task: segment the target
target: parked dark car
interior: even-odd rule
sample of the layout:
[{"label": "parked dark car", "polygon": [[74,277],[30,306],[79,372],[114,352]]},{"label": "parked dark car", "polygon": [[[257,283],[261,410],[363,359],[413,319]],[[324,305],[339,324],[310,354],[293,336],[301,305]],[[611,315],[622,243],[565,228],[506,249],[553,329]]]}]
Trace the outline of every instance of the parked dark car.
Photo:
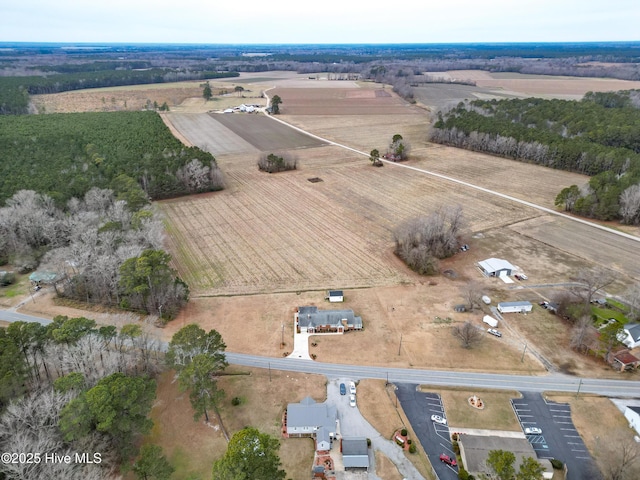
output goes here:
[{"label": "parked dark car", "polygon": [[340,387],[339,385],[340,390],[340,394],[342,395],[346,395],[346,385],[344,383],[340,383]]}]

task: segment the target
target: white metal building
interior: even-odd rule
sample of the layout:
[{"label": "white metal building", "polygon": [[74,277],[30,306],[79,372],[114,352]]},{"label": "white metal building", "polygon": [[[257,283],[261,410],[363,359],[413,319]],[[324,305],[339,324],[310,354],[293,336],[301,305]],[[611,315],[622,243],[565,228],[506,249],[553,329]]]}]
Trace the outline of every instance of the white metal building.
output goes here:
[{"label": "white metal building", "polygon": [[502,259],[494,258],[489,258],[478,263],[479,268],[480,268],[484,275],[492,277],[497,277],[505,275],[508,276],[512,275],[515,268],[511,263],[506,260]]},{"label": "white metal building", "polygon": [[497,305],[497,308],[500,313],[526,313],[532,311],[532,304],[528,301],[517,301],[515,302],[502,302]]}]

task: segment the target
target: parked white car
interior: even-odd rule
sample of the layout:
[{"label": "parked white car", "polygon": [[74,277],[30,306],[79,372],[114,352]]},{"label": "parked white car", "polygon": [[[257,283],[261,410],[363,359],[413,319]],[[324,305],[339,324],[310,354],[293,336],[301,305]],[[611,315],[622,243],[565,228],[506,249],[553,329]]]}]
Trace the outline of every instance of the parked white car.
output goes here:
[{"label": "parked white car", "polygon": [[349,405],[352,407],[356,407],[356,396],[352,394],[352,395],[349,396]]},{"label": "parked white car", "polygon": [[443,425],[447,425],[447,422],[445,418],[441,416],[437,415],[433,415],[432,414],[431,419],[434,423],[437,423]]},{"label": "parked white car", "polygon": [[542,434],[542,430],[540,428],[536,427],[527,427],[524,429],[524,433],[527,435],[538,435]]},{"label": "parked white car", "polygon": [[349,383],[349,393],[353,395],[357,394],[356,393],[356,386],[354,382],[352,381],[350,382]]}]

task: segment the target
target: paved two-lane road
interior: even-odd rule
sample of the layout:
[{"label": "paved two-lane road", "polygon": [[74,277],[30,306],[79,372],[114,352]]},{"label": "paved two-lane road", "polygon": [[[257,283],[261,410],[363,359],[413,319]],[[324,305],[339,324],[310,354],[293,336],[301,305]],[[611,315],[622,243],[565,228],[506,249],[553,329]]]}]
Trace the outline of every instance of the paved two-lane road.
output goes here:
[{"label": "paved two-lane road", "polygon": [[[587,378],[580,378],[557,373],[537,376],[531,376],[474,372],[442,371],[412,368],[387,368],[379,366],[368,366],[327,363],[293,358],[266,357],[230,352],[226,352],[227,361],[231,364],[268,369],[318,374],[333,377],[384,379],[394,383],[412,383],[439,386],[460,386],[474,388],[486,388],[535,392],[554,391],[577,393],[581,392],[597,394],[609,397],[625,397],[640,398],[640,382],[636,381]],[[33,321],[46,325],[50,320],[10,311],[0,311],[0,320],[10,321]]]}]

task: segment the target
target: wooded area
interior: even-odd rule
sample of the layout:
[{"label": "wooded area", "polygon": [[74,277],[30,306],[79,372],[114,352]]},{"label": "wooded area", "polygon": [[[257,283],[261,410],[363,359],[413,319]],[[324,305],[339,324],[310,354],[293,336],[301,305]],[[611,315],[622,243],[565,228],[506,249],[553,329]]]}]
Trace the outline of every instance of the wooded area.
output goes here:
[{"label": "wooded area", "polygon": [[151,199],[160,199],[198,192],[219,190],[223,187],[222,176],[212,155],[196,147],[186,147],[174,137],[156,112],[111,112],[17,116],[0,116],[0,148],[3,160],[0,164],[0,203],[19,190],[27,189],[46,194],[62,205],[72,197],[82,198],[89,189],[93,187],[118,189],[116,178],[124,174],[135,181]]},{"label": "wooded area", "polygon": [[570,187],[560,192],[555,204],[564,205],[566,210],[587,216],[606,220],[619,219],[629,223],[637,223],[640,216],[640,197],[636,201],[635,187],[640,181],[640,90],[588,94],[581,101],[545,100],[537,98],[462,102],[449,111],[439,113],[429,138],[433,142],[489,153],[554,168],[593,176],[587,185]]},{"label": "wooded area", "polygon": [[[28,114],[29,94],[47,94],[81,89],[174,82],[178,81],[236,77],[240,75],[235,72],[213,72],[209,71],[187,72],[165,68],[151,68],[143,70],[119,69],[113,68],[113,62],[94,62],[83,65],[61,65],[61,71],[68,71],[72,73],[63,73],[44,76],[30,76],[0,77],[0,114]],[[56,67],[48,66],[46,70],[60,70]]]}]

